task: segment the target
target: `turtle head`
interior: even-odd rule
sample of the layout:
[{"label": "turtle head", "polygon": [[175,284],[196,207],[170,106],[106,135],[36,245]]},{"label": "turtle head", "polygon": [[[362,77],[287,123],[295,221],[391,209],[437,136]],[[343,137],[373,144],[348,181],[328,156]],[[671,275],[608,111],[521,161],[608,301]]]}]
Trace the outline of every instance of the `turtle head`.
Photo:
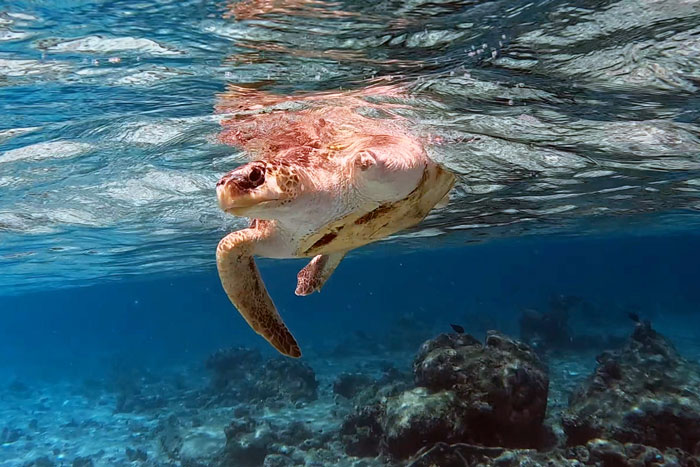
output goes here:
[{"label": "turtle head", "polygon": [[268,218],[271,212],[295,199],[299,194],[301,186],[299,176],[287,166],[261,161],[255,161],[239,167],[223,176],[217,183],[217,196],[220,208],[229,213],[240,216],[251,217]]}]

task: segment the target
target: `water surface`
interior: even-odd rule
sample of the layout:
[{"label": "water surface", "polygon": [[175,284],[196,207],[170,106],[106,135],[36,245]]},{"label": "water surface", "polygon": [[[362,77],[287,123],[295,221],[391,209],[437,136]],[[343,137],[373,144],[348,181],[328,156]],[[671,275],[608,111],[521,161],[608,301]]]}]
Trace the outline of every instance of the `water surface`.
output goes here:
[{"label": "water surface", "polygon": [[407,91],[400,98],[374,99],[373,104],[402,104],[398,113],[409,121],[435,158],[460,176],[449,207],[430,216],[425,223],[388,241],[406,249],[446,243],[454,245],[497,237],[556,232],[579,234],[626,230],[680,231],[697,228],[700,181],[700,140],[698,134],[698,71],[700,63],[700,2],[676,1],[542,2],[508,1],[460,2],[246,1],[238,3],[191,1],[12,1],[0,9],[0,262],[3,293],[88,283],[143,274],[199,270],[211,266],[217,240],[242,222],[218,211],[213,188],[218,177],[246,159],[239,151],[218,141],[219,121],[232,116],[215,110],[223,92],[234,84],[286,96],[332,90],[359,90],[378,85],[396,85]]}]

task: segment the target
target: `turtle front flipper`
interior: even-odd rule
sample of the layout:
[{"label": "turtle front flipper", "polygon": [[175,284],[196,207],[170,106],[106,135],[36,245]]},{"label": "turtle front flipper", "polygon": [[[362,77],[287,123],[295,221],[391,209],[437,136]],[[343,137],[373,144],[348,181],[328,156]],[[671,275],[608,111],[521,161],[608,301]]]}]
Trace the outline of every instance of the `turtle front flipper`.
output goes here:
[{"label": "turtle front flipper", "polygon": [[297,275],[298,282],[295,294],[299,296],[307,296],[315,291],[319,291],[334,271],[347,252],[337,252],[333,253],[315,256],[308,265],[303,268]]},{"label": "turtle front flipper", "polygon": [[218,271],[223,288],[231,301],[250,326],[280,352],[288,356],[297,358],[301,356],[301,351],[296,341],[284,323],[271,299],[261,278],[253,256],[254,246],[265,234],[255,228],[249,228],[231,233],[222,239],[218,245],[216,253]]}]

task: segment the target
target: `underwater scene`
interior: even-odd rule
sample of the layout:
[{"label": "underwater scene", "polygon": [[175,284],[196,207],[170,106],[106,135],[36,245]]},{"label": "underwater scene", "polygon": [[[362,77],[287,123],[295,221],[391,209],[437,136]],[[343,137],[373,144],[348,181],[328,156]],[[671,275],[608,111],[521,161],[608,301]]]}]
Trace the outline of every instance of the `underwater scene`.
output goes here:
[{"label": "underwater scene", "polygon": [[117,466],[245,467],[700,466],[700,0],[374,0],[0,0],[0,467]]}]

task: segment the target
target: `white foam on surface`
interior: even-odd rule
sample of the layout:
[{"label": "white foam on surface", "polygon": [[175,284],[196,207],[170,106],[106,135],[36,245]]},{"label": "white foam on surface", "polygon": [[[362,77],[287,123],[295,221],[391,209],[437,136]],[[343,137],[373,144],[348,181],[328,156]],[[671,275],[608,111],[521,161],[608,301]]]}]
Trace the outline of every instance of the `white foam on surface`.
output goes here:
[{"label": "white foam on surface", "polygon": [[4,59],[0,58],[0,70],[2,74],[9,77],[20,77],[42,75],[57,75],[66,72],[70,70],[70,66],[66,63],[55,61],[23,60],[24,59]]},{"label": "white foam on surface", "polygon": [[151,69],[139,71],[122,77],[116,80],[116,84],[126,86],[140,86],[147,87],[171,78],[185,74],[183,71],[179,71],[166,67],[162,67],[158,66]]},{"label": "white foam on surface", "polygon": [[24,128],[13,128],[4,130],[0,130],[0,144],[11,138],[27,133],[37,130],[40,127],[28,127]]},{"label": "white foam on surface", "polygon": [[25,32],[17,32],[13,31],[5,30],[4,31],[0,30],[0,41],[6,41],[23,40],[31,36],[30,34]]},{"label": "white foam on surface", "polygon": [[168,56],[181,55],[185,53],[172,47],[162,45],[150,39],[131,37],[121,37],[109,38],[98,35],[94,35],[81,38],[63,41],[47,47],[47,51],[54,52],[106,53],[123,52],[135,52],[153,55]]},{"label": "white foam on surface", "polygon": [[18,12],[8,12],[7,15],[8,16],[15,19],[19,20],[28,21],[34,21],[38,20],[38,17],[29,14]]},{"label": "white foam on surface", "polygon": [[61,140],[39,143],[7,151],[0,155],[0,163],[14,162],[21,161],[27,162],[38,161],[48,159],[64,159],[78,156],[87,152],[92,149],[92,145],[86,143]]}]

